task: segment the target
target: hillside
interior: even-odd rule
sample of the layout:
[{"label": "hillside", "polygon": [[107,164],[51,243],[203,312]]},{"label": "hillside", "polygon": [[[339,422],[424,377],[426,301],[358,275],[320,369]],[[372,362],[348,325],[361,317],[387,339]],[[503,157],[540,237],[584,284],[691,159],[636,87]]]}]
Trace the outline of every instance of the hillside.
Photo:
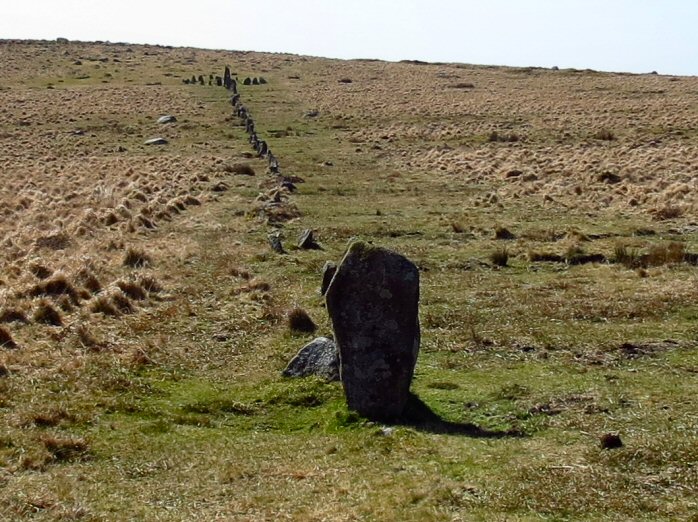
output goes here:
[{"label": "hillside", "polygon": [[[366,60],[344,61],[288,55],[97,43],[1,41],[0,46],[0,475],[0,519],[15,520],[690,520],[698,518],[698,415],[694,404],[698,388],[698,279],[698,78]],[[316,335],[332,334],[319,288],[323,263],[338,260],[354,237],[396,250],[420,266],[422,343],[413,388],[428,410],[395,427],[367,422],[346,409],[340,384],[282,378],[280,372],[299,349]],[[214,83],[227,65],[238,79],[240,96],[296,191],[284,190],[250,146],[225,90]],[[315,335],[290,331],[286,315],[299,306],[318,324]],[[323,250],[302,250],[295,245],[304,229],[312,229]],[[624,447],[602,450],[600,437],[619,433]],[[279,233],[287,254],[274,253],[267,238]],[[242,85],[246,77],[266,79],[263,85]],[[167,139],[166,145],[145,145],[156,136]],[[175,123],[157,123],[163,114],[176,116]]]}]

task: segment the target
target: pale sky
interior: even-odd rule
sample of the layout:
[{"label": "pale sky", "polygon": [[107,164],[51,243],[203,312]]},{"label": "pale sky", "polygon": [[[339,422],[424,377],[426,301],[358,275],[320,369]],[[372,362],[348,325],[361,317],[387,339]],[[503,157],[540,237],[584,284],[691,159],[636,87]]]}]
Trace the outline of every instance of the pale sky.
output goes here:
[{"label": "pale sky", "polygon": [[0,38],[95,40],[237,50],[269,51],[339,58],[376,58],[388,60],[410,59],[480,64],[591,69],[640,73],[654,71],[664,74],[698,75],[698,0],[350,0],[0,0]]}]

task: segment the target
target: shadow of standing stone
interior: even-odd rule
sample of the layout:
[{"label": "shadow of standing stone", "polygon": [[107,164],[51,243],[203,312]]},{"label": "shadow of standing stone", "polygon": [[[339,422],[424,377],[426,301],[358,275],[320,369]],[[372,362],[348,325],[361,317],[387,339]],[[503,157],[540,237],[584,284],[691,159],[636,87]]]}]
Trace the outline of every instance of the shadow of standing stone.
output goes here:
[{"label": "shadow of standing stone", "polygon": [[341,378],[349,408],[372,420],[389,421],[399,419],[402,415],[409,397],[409,390],[419,349],[420,335],[418,316],[419,286],[419,272],[417,267],[403,255],[381,248],[357,242],[350,246],[330,283],[326,296],[327,308],[331,319],[340,356]]}]

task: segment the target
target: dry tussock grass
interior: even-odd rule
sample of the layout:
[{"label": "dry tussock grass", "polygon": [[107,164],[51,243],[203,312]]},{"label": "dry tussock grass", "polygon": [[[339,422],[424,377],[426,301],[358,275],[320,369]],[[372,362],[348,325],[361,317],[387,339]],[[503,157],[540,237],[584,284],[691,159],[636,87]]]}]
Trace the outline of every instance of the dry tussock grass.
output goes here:
[{"label": "dry tussock grass", "polygon": [[[14,473],[1,478],[0,508],[22,517],[91,518],[66,489],[101,511],[93,516],[157,517],[170,499],[179,518],[210,518],[216,513],[269,519],[296,512],[309,518],[425,518],[493,517],[498,510],[512,516],[621,516],[642,513],[628,506],[641,494],[632,481],[686,471],[690,455],[673,457],[662,443],[655,453],[675,460],[661,463],[628,438],[627,458],[642,459],[640,470],[629,465],[622,476],[609,471],[609,461],[579,452],[592,468],[549,469],[539,455],[583,446],[567,438],[620,422],[659,434],[653,418],[667,393],[645,398],[641,359],[661,353],[646,343],[599,342],[635,332],[676,336],[680,318],[697,300],[689,239],[674,247],[672,241],[691,229],[696,205],[695,80],[671,82],[665,77],[576,74],[539,70],[316,60],[299,57],[144,47],[36,44],[3,46],[0,98],[0,233],[0,326],[19,349],[0,349],[0,415],[11,433],[0,435],[0,464]],[[389,434],[361,425],[337,429],[336,405],[318,403],[315,392],[289,397],[287,383],[274,392],[279,404],[265,402],[242,422],[231,422],[204,401],[182,414],[180,397],[211,383],[247,387],[251,405],[290,351],[291,303],[302,303],[319,320],[320,304],[310,300],[323,261],[295,251],[282,260],[266,253],[266,222],[293,231],[299,219],[322,228],[329,255],[339,256],[349,237],[373,235],[418,259],[424,271],[424,349],[418,384],[435,377],[428,396],[456,418],[473,414],[478,422],[524,422],[541,415],[551,418],[544,435],[483,445],[471,440],[397,428]],[[308,179],[295,195],[273,187],[279,182],[232,176],[229,101],[211,102],[167,74],[219,72],[232,55],[241,69],[264,71],[276,88],[250,100],[261,129],[273,119],[273,145],[290,180]],[[221,483],[212,478],[231,461],[237,462],[223,482],[241,494],[202,507],[197,499]],[[656,356],[657,372],[676,382],[695,367],[688,359],[677,366]],[[654,486],[684,516],[676,490],[693,482],[674,477]],[[548,376],[568,372],[576,389],[550,395]],[[605,403],[627,396],[644,400],[642,407],[605,412]],[[135,491],[119,516],[101,497]],[[507,411],[489,410],[487,395],[498,378],[510,383],[495,394]],[[153,123],[165,102],[179,123],[162,129]],[[612,253],[617,241],[615,259],[646,277],[608,263],[574,266]],[[142,143],[156,131],[171,142],[164,149],[146,149]],[[92,443],[67,431],[75,423],[76,433],[94,433],[97,462],[86,464]],[[297,312],[299,323],[326,333],[327,323]],[[492,259],[510,267],[499,271],[483,260],[501,244],[496,238],[510,240]],[[560,264],[530,264],[524,253],[550,255]],[[624,477],[620,494],[594,483]],[[658,237],[636,233],[651,218]],[[670,426],[686,421],[672,402]],[[473,380],[468,390],[451,382],[451,375]],[[234,154],[262,172],[250,152]],[[31,82],[54,82],[54,89],[26,88]],[[491,458],[485,473],[467,463]],[[396,469],[412,477],[393,487]],[[522,493],[537,511],[520,511]],[[494,229],[505,222],[516,234]],[[597,134],[610,128],[613,140]],[[478,485],[462,486],[466,475]],[[216,428],[234,437],[216,437]],[[264,191],[253,204],[254,189]]]},{"label": "dry tussock grass", "polygon": [[[348,135],[349,141],[363,148],[380,147],[385,164],[403,171],[439,171],[470,182],[487,186],[503,176],[509,181],[498,190],[498,196],[506,201],[523,198],[541,201],[547,195],[560,204],[596,212],[624,212],[656,215],[658,219],[673,219],[698,211],[696,184],[698,169],[698,148],[689,138],[696,109],[686,83],[670,81],[667,77],[614,75],[559,75],[555,70],[526,75],[517,74],[517,70],[446,65],[377,64],[365,63],[354,69],[350,63],[327,62],[322,69],[308,70],[307,82],[324,86],[320,89],[308,89],[300,93],[309,105],[340,120],[361,115],[361,127]],[[356,88],[326,83],[323,76],[328,70],[340,75],[351,70]],[[445,88],[451,83],[445,78],[466,76],[477,87],[464,91]],[[608,171],[622,181],[610,184],[599,177]],[[431,88],[424,89],[425,75],[430,78]],[[506,173],[519,171],[522,175],[506,177]],[[546,114],[544,121],[537,120],[539,114]]]}]

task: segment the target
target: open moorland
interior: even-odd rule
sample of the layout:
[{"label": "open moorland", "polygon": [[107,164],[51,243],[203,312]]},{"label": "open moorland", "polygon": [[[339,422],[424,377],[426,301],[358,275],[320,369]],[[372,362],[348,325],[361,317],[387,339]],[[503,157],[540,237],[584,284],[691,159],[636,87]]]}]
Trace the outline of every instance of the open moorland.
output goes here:
[{"label": "open moorland", "polygon": [[[490,520],[698,520],[698,89],[698,78],[413,62],[343,61],[287,55],[96,43],[0,41],[0,520]],[[354,238],[399,251],[420,267],[422,344],[412,388],[423,406],[396,426],[370,422],[347,410],[340,383],[281,377],[282,369],[304,343],[332,331],[319,289],[324,262],[338,260]],[[240,96],[292,185],[283,186],[251,148],[226,90],[214,82],[227,65],[238,79]],[[288,313],[301,307],[318,327],[314,333],[291,330]],[[322,249],[306,250],[295,246],[304,229],[312,229]],[[623,446],[604,449],[601,439],[618,434]],[[270,248],[269,234],[280,236],[285,254]],[[260,85],[242,85],[247,77],[267,80]],[[162,115],[175,115],[176,122],[157,123]],[[160,136],[165,145],[145,145]]]}]

